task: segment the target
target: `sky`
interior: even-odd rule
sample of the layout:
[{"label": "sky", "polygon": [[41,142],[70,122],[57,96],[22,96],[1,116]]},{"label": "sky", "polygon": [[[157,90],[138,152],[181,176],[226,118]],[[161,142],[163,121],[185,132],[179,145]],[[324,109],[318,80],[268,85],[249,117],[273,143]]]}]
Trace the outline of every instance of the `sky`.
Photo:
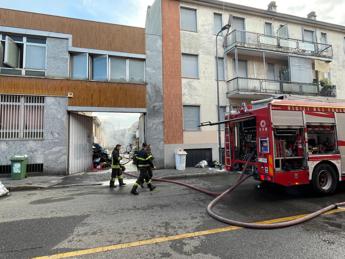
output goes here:
[{"label": "sky", "polygon": [[[153,3],[155,0],[0,0],[0,7],[50,14],[98,21],[122,24],[133,26],[144,27],[147,6]],[[278,8],[278,12],[286,13],[304,17],[311,11],[315,11],[319,20],[338,24],[345,25],[345,17],[344,13],[345,7],[345,0],[281,0],[276,0]],[[243,0],[239,1],[229,0],[224,1],[260,8],[265,10],[270,0]]]}]

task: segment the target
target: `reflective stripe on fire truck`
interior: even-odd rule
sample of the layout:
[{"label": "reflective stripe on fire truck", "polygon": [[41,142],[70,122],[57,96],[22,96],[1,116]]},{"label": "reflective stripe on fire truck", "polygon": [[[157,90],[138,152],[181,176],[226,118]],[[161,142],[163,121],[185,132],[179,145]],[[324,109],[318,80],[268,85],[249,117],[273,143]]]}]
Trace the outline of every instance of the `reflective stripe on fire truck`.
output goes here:
[{"label": "reflective stripe on fire truck", "polygon": [[272,177],[274,172],[273,163],[273,159],[272,155],[269,155],[268,158],[268,170],[269,176],[270,176]]}]

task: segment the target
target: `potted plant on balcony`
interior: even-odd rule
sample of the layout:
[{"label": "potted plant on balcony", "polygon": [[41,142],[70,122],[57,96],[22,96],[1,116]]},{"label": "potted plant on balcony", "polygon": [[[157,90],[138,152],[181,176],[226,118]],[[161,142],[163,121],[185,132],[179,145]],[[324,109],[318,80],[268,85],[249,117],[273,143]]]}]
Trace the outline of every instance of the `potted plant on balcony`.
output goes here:
[{"label": "potted plant on balcony", "polygon": [[331,83],[329,79],[323,79],[319,81],[321,87],[320,94],[322,96],[336,97],[336,86]]}]

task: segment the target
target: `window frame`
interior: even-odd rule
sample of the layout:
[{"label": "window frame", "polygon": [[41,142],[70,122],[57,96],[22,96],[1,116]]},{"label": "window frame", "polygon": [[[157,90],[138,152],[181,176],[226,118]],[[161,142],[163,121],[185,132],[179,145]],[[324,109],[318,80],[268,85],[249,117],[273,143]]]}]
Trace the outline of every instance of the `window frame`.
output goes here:
[{"label": "window frame", "polygon": [[[104,54],[91,54],[91,58],[89,53],[89,62],[90,66],[89,71],[90,71],[89,75],[89,79],[92,81],[104,82],[109,81],[109,66],[108,55]],[[103,79],[94,79],[94,58],[105,58],[105,63],[106,67],[105,74],[105,78]]]},{"label": "window frame", "polygon": [[[89,58],[90,60],[89,53],[85,52],[69,52],[69,65],[70,69],[69,78],[73,80],[89,80],[90,76],[89,68],[90,64]],[[86,55],[86,77],[84,78],[74,78],[73,75],[73,58],[72,56],[77,54],[78,55]]]},{"label": "window frame", "polygon": [[[219,108],[220,112],[222,108],[223,110],[224,108],[224,117],[223,119],[220,115],[220,121],[221,121],[225,120],[226,110],[227,106],[225,105],[220,105]],[[219,125],[222,127],[220,127],[222,131],[225,131],[225,125],[224,123]],[[217,105],[217,109],[218,111],[218,107]],[[221,111],[220,114],[221,116]]]},{"label": "window frame", "polygon": [[198,127],[191,129],[186,129],[185,126],[185,107],[192,108],[198,108],[198,114],[199,116],[198,121],[200,126],[201,120],[201,106],[199,105],[191,105],[187,104],[189,105],[183,105],[183,131],[190,132],[198,132],[202,130],[200,129],[202,128]]},{"label": "window frame", "polygon": [[[0,141],[15,140],[44,140],[44,128],[45,122],[44,118],[45,110],[45,97],[41,96],[30,96],[22,95],[24,96],[2,94],[0,97]],[[14,114],[10,109],[14,108],[19,109]],[[4,130],[1,125],[3,117],[5,121],[3,124]],[[17,123],[17,126],[13,126],[13,123]],[[25,122],[29,124],[25,125]],[[29,128],[25,128],[29,125]],[[36,123],[36,127],[34,126]]]},{"label": "window frame", "polygon": [[[326,32],[321,32],[320,35],[320,42],[321,44],[328,44],[328,36]],[[325,41],[324,43],[322,41],[323,36],[326,36],[324,37]]]},{"label": "window frame", "polygon": [[[218,32],[222,29],[223,25],[223,14],[221,13],[215,13],[217,12],[213,13],[213,19],[214,17],[213,22],[213,34],[216,35],[217,35]],[[218,16],[218,17],[220,16],[221,25],[219,29],[216,30],[216,26],[215,28],[216,22],[215,24],[216,20],[215,18]],[[222,34],[219,35],[222,36]]]},{"label": "window frame", "polygon": [[[134,83],[145,83],[146,79],[146,61],[141,59],[130,58],[132,59],[127,59],[127,67],[128,69],[126,71],[127,78],[127,82]],[[139,61],[143,63],[143,80],[141,81],[137,80],[139,81],[131,80],[130,75],[130,62],[132,61]]]},{"label": "window frame", "polygon": [[[304,29],[302,29],[303,35],[303,42],[316,43],[316,34],[315,30],[309,29],[302,28]],[[313,41],[309,41],[308,39],[308,42],[305,38],[305,33],[307,32],[312,32],[313,39],[311,40]]]},{"label": "window frame", "polygon": [[[200,78],[200,71],[199,56],[198,54],[182,53],[181,54],[181,62],[182,60],[181,69],[181,77],[187,79],[194,79],[199,80]],[[197,67],[197,75],[196,77],[186,76],[184,75],[183,70],[183,56],[187,56],[192,57],[192,56],[197,58],[197,63],[196,61]]]},{"label": "window frame", "polygon": [[[99,82],[122,82],[140,84],[145,84],[146,80],[146,58],[139,58],[124,56],[118,56],[105,53],[80,52],[76,51],[69,51],[69,78],[73,80],[85,80]],[[72,78],[73,72],[73,55],[81,55],[86,53],[87,57],[87,78]],[[93,79],[93,56],[103,56],[107,58],[106,63],[107,69],[106,76],[106,80],[99,80]],[[115,79],[111,78],[111,58],[120,59],[124,59],[126,63],[125,62],[125,67],[126,71],[125,80]],[[129,64],[130,60],[135,60],[143,62],[143,77],[144,75],[143,81],[131,81],[129,77]]]},{"label": "window frame", "polygon": [[[264,25],[264,35],[267,36],[272,36],[273,37],[274,36],[274,32],[273,23],[271,22],[265,22]],[[271,34],[268,34],[266,30],[266,25],[270,25],[271,30]]]},{"label": "window frame", "polygon": [[[225,61],[224,57],[215,57],[216,65],[217,66],[217,62],[221,62],[219,61],[222,60],[221,65],[222,63],[223,78],[220,78],[219,75],[220,70],[219,69],[218,72],[218,80],[221,81],[226,81],[225,72]],[[215,73],[216,79],[217,81],[217,68],[216,66],[215,68]],[[221,67],[218,64],[218,69]]]},{"label": "window frame", "polygon": [[[198,31],[198,13],[196,8],[193,8],[184,6],[180,6],[180,29],[181,31],[197,33]],[[185,10],[194,11],[195,13],[195,30],[189,30],[182,28],[182,14],[181,10],[183,9]]]},{"label": "window frame", "polygon": [[[109,56],[109,81],[112,82],[128,82],[129,80],[129,59],[128,59],[124,57]],[[124,80],[118,79],[112,79],[111,76],[112,68],[112,64],[111,60],[113,59],[120,59],[124,60],[125,70],[125,75]]]},{"label": "window frame", "polygon": [[[46,44],[31,43],[26,42],[26,44],[24,44],[24,53],[22,54],[26,56],[23,56],[23,69],[27,70],[46,71],[47,69],[47,48]],[[27,48],[28,46],[32,46],[41,47],[45,49],[44,52],[44,69],[39,69],[27,67],[26,61],[27,63],[27,56],[26,58],[27,52]]]},{"label": "window frame", "polygon": [[[45,77],[47,69],[47,37],[38,37],[30,35],[21,35],[11,34],[0,32],[0,40],[3,44],[3,48],[4,54],[2,57],[3,61],[2,60],[2,65],[0,68],[1,72],[0,74],[7,75],[12,73],[4,73],[3,71],[17,71],[19,72],[13,75],[30,76],[34,76],[30,73],[38,72],[36,73],[42,72],[42,75],[34,75],[37,77]],[[33,46],[44,47],[45,51],[44,52],[44,69],[31,68],[27,67],[27,56],[26,58],[27,50],[27,46]],[[6,67],[4,61],[5,61],[6,45],[6,37],[8,37],[15,43],[19,46],[20,45],[20,52],[18,57],[19,61],[18,67]],[[29,38],[38,38],[43,40],[41,41],[45,43],[31,42],[26,40]]]}]

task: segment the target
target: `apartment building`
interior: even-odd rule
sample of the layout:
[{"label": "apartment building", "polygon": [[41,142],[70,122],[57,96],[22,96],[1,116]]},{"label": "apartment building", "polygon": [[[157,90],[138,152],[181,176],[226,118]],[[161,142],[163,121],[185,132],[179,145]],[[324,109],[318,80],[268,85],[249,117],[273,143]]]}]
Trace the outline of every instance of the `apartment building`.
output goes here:
[{"label": "apartment building", "polygon": [[[146,27],[146,48],[147,98],[148,102],[147,117],[147,125],[153,125],[147,133],[147,138],[159,155],[157,159],[167,167],[174,166],[174,150],[181,147],[187,150],[187,165],[192,165],[201,159],[218,160],[217,127],[197,127],[202,121],[217,121],[217,113],[216,62],[218,62],[220,94],[220,111],[222,119],[225,112],[239,107],[243,102],[247,103],[251,101],[284,94],[314,98],[334,98],[345,99],[344,85],[345,77],[345,26],[318,21],[315,12],[310,12],[305,18],[279,13],[275,2],[271,2],[265,10],[220,1],[206,0],[157,0],[148,9]],[[218,37],[218,54],[216,58],[216,34],[228,23],[232,26]]]},{"label": "apartment building", "polygon": [[26,12],[4,9],[0,9],[0,155],[0,173],[10,173],[10,158],[14,155],[28,155],[28,171],[47,174],[61,174],[78,172],[90,169],[92,163],[93,117],[84,115],[93,112],[131,112],[146,113],[145,61],[145,38],[144,29],[133,27]]}]

